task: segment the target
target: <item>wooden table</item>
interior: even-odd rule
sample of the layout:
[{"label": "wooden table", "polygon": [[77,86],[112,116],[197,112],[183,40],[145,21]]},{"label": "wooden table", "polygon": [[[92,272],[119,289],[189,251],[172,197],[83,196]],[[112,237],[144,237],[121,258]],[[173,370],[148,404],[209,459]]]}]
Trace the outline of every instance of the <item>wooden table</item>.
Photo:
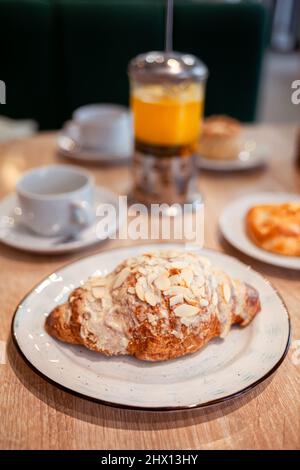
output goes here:
[{"label": "wooden table", "polygon": [[[210,409],[165,414],[127,411],[102,406],[73,396],[51,385],[34,373],[24,362],[16,350],[10,338],[10,326],[13,312],[21,298],[41,279],[65,263],[75,259],[79,255],[44,256],[28,254],[0,245],[0,287],[1,309],[0,336],[0,447],[14,449],[223,449],[300,448],[300,273],[269,266],[246,257],[232,248],[221,239],[217,229],[218,216],[229,201],[245,193],[268,190],[300,191],[300,172],[296,171],[292,159],[294,152],[295,128],[291,126],[265,127],[258,126],[256,136],[270,146],[271,160],[268,169],[237,174],[223,175],[204,173],[200,175],[200,185],[206,200],[206,246],[229,253],[251,265],[269,279],[280,292],[291,314],[294,346],[298,345],[298,350],[290,349],[287,358],[271,380],[261,385],[243,397]],[[54,135],[48,133],[24,140],[0,145],[0,197],[14,190],[17,179],[28,168],[52,162],[60,163],[64,160],[56,155]],[[130,174],[127,166],[103,167],[90,167],[99,183],[123,194],[127,190]],[[88,254],[124,244],[119,241],[111,241],[86,251]]]}]

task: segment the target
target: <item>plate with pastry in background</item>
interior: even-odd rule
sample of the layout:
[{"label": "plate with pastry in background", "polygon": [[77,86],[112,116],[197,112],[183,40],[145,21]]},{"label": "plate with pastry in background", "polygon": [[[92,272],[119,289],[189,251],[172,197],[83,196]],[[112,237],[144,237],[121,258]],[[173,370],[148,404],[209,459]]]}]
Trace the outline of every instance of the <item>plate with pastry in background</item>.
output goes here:
[{"label": "plate with pastry in background", "polygon": [[197,158],[198,166],[203,169],[217,171],[237,171],[257,168],[263,166],[266,162],[266,149],[256,140],[254,131],[244,127],[239,121],[228,116],[216,115],[208,118],[204,120],[201,132],[197,153]]},{"label": "plate with pastry in background", "polygon": [[300,270],[300,196],[296,194],[282,193],[258,193],[245,196],[234,201],[227,206],[221,215],[219,223],[222,234],[233,246],[248,255],[261,261],[277,266],[293,269]]},{"label": "plate with pastry in background", "polygon": [[48,276],[25,297],[17,308],[12,324],[12,335],[19,350],[31,367],[45,378],[65,390],[100,403],[132,409],[155,410],[163,411],[203,407],[228,400],[248,391],[271,375],[280,365],[288,350],[290,331],[289,317],[283,302],[269,283],[262,276],[237,260],[222,253],[206,250],[187,252],[183,245],[157,244],[105,251],[76,261]]}]

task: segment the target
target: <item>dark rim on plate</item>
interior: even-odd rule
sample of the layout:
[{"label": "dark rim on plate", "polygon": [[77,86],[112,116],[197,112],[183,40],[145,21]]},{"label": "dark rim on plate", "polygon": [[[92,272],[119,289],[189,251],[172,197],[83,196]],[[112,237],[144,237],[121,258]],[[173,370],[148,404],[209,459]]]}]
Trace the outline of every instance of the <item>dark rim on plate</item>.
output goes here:
[{"label": "dark rim on plate", "polygon": [[[275,365],[263,376],[251,384],[235,393],[213,400],[207,402],[181,406],[145,407],[132,405],[120,404],[93,397],[83,394],[61,384],[50,378],[33,365],[22,350],[15,335],[14,328],[15,318],[20,305],[25,301],[28,296],[32,294],[35,289],[53,273],[51,273],[40,281],[22,298],[15,309],[11,323],[11,336],[14,344],[17,350],[24,361],[35,373],[51,384],[66,392],[70,393],[75,396],[89,401],[114,408],[135,411],[158,412],[184,411],[205,408],[227,402],[233,399],[238,398],[250,391],[273,375],[285,359],[289,349],[291,337],[291,319],[286,305],[281,295],[271,282],[262,275],[249,267],[266,282],[270,285],[279,298],[287,315],[288,323],[288,336],[286,345],[282,355]],[[82,260],[87,259],[101,253],[101,252],[83,256],[63,265],[59,270],[66,268]],[[237,259],[221,251],[215,250],[208,248],[203,249],[226,256],[234,259],[244,266],[244,263]],[[127,247],[116,247],[109,250],[112,251],[145,246],[141,244]]]}]

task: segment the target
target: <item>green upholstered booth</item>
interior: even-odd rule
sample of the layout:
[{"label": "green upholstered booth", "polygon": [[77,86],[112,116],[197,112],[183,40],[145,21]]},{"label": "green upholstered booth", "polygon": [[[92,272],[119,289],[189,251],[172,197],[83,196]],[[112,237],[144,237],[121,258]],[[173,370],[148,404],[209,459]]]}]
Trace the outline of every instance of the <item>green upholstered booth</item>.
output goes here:
[{"label": "green upholstered booth", "polygon": [[0,115],[5,115],[15,118],[33,118],[37,120],[42,128],[51,128],[56,125],[55,100],[55,89],[54,76],[56,65],[54,61],[53,38],[54,29],[53,24],[52,5],[49,1],[26,0],[0,0],[0,79],[6,83],[6,104],[0,104]]},{"label": "green upholstered booth", "polygon": [[[144,51],[162,49],[164,45],[164,0],[0,0],[0,36],[1,46],[0,79],[6,82],[7,100],[6,105],[0,105],[0,113],[16,118],[35,118],[42,129],[57,128],[68,118],[77,106],[94,102],[109,102],[128,103],[128,81],[126,71],[128,61],[135,55]],[[265,44],[267,27],[267,12],[259,2],[249,1],[230,3],[218,1],[180,0],[174,2],[174,48],[179,51],[192,53],[198,56],[208,65],[210,72],[207,91],[206,114],[225,113],[234,116],[243,121],[255,120],[255,114],[262,58]]]}]

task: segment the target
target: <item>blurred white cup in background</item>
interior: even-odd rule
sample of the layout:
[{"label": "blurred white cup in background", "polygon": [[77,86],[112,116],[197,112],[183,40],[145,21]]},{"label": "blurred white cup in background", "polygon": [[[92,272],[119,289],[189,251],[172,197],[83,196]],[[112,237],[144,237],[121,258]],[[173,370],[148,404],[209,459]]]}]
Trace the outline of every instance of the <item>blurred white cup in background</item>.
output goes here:
[{"label": "blurred white cup in background", "polygon": [[74,111],[72,118],[74,119],[67,124],[67,129],[77,143],[83,147],[89,149],[112,155],[123,155],[129,156],[132,151],[132,119],[131,114],[127,108],[120,105],[112,104],[93,104],[80,107]]},{"label": "blurred white cup in background", "polygon": [[75,235],[83,229],[87,227],[94,221],[95,215],[95,211],[93,205],[93,193],[94,181],[92,175],[86,171],[70,165],[54,165],[35,168],[25,173],[17,183],[16,190],[20,206],[22,212],[21,217],[22,222],[29,228],[36,233],[43,236],[56,236],[60,235],[64,236]]}]

